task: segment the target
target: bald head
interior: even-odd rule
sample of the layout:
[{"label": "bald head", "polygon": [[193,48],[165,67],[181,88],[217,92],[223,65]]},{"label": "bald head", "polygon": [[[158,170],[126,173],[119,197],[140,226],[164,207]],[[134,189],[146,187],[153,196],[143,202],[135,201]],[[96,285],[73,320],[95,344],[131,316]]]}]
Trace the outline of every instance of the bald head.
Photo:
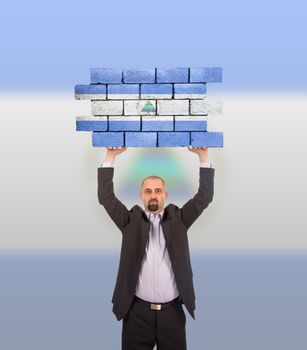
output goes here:
[{"label": "bald head", "polygon": [[142,183],[141,184],[141,188],[143,188],[145,181],[150,180],[160,180],[162,182],[164,189],[166,188],[165,183],[165,182],[161,177],[154,175],[150,175],[152,176],[149,176],[143,179]]}]

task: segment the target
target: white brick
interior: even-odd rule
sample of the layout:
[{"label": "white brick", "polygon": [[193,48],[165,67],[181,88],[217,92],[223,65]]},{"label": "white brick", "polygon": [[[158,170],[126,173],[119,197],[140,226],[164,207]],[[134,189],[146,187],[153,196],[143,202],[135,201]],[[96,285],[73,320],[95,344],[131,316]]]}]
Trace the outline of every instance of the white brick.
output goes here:
[{"label": "white brick", "polygon": [[[156,101],[154,100],[133,100],[129,101],[124,101],[124,115],[156,115]],[[144,106],[148,103],[146,102],[150,102],[153,105],[154,109],[155,110],[151,112],[149,111],[143,111]]]},{"label": "white brick", "polygon": [[95,115],[122,115],[123,111],[123,101],[92,101],[91,104],[92,110],[92,114]]},{"label": "white brick", "polygon": [[124,100],[137,99],[139,98],[139,94],[108,94],[108,99],[111,100]]},{"label": "white brick", "polygon": [[204,99],[206,95],[207,94],[185,94],[179,93],[181,94],[176,93],[178,94],[175,93],[174,96],[175,99]]},{"label": "white brick", "polygon": [[189,100],[157,100],[157,114],[160,115],[189,115]]},{"label": "white brick", "polygon": [[75,99],[78,100],[106,100],[106,94],[75,94]]},{"label": "white brick", "polygon": [[153,94],[141,94],[141,98],[144,99],[172,99],[172,94],[157,94],[151,93]]},{"label": "white brick", "polygon": [[204,100],[191,100],[191,114],[194,115],[221,115],[222,113],[223,106],[222,102],[218,100],[214,100],[205,98]]}]

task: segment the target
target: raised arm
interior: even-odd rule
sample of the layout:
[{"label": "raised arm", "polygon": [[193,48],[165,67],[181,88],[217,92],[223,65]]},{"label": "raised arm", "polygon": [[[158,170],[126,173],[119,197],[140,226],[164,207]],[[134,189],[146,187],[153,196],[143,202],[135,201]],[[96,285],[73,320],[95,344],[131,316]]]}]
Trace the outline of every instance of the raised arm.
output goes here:
[{"label": "raised arm", "polygon": [[124,148],[107,148],[105,159],[102,165],[102,167],[98,168],[98,199],[100,204],[104,206],[108,214],[120,230],[122,231],[129,219],[129,212],[125,205],[115,196],[113,183],[114,167],[115,160],[117,155],[127,150]]},{"label": "raised arm", "polygon": [[193,198],[183,205],[181,209],[181,217],[186,227],[189,228],[200,215],[213,199],[214,189],[214,169],[210,167],[209,159],[208,148],[188,148],[188,150],[198,155],[200,164],[199,175],[199,186],[198,191]]}]

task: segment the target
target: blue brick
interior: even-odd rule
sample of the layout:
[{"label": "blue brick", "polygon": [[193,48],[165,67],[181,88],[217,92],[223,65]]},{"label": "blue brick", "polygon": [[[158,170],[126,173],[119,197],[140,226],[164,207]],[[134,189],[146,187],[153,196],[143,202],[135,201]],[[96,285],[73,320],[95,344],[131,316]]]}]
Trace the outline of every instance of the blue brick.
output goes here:
[{"label": "blue brick", "polygon": [[153,132],[126,132],[125,135],[125,146],[128,147],[156,147],[157,143],[157,133]]},{"label": "blue brick", "polygon": [[79,131],[106,131],[107,129],[107,121],[105,120],[101,121],[83,120],[77,120],[76,123],[76,130]]},{"label": "blue brick", "polygon": [[175,117],[175,131],[201,131],[199,130],[205,131],[207,128],[207,121],[205,120],[187,120],[189,119],[183,120],[177,120],[178,117]]},{"label": "blue brick", "polygon": [[188,72],[189,68],[183,67],[177,67],[173,68],[157,68],[157,83],[187,83],[188,81]]},{"label": "blue brick", "polygon": [[108,83],[122,83],[122,71],[121,69],[111,68],[92,68],[91,71],[91,84]]},{"label": "blue brick", "polygon": [[172,85],[170,84],[142,84],[141,87],[141,94],[172,94]]},{"label": "blue brick", "polygon": [[206,94],[206,84],[174,84],[174,93],[177,94]]},{"label": "blue brick", "polygon": [[159,132],[158,135],[158,146],[161,147],[180,147],[189,146],[190,144],[190,133],[188,132]]},{"label": "blue brick", "polygon": [[127,117],[117,118],[109,117],[109,130],[112,131],[140,131],[141,128],[140,117],[136,118]]},{"label": "blue brick", "polygon": [[75,88],[75,94],[105,94],[106,92],[106,85],[101,85],[103,84],[97,85],[88,85],[82,84],[84,85],[76,85]]},{"label": "blue brick", "polygon": [[108,94],[139,94],[139,85],[137,84],[112,84],[108,85]]},{"label": "blue brick", "polygon": [[142,120],[142,131],[173,131],[174,127],[173,117],[155,117],[148,119],[150,118],[143,117]]},{"label": "blue brick", "polygon": [[95,147],[119,147],[124,146],[124,133],[122,132],[95,132],[95,130],[92,134],[92,145]]},{"label": "blue brick", "polygon": [[124,83],[155,83],[155,69],[153,68],[149,69],[133,68],[131,69],[124,69],[123,74],[123,79]]},{"label": "blue brick", "polygon": [[223,147],[223,133],[221,132],[191,132],[191,145],[197,147]]},{"label": "blue brick", "polygon": [[198,68],[190,68],[190,82],[194,82],[213,83],[221,82],[222,80],[222,68],[220,67],[200,67]]}]

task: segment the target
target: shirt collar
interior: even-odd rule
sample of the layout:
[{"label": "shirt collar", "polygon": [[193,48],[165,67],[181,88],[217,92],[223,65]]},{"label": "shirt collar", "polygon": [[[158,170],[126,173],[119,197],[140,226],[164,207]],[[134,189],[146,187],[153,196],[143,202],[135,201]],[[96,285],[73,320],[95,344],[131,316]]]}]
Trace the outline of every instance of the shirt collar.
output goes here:
[{"label": "shirt collar", "polygon": [[145,210],[144,210],[146,215],[148,219],[150,219],[150,215],[154,214],[155,215],[159,215],[160,221],[162,219],[164,212],[164,208],[162,211],[157,214],[152,213]]}]

